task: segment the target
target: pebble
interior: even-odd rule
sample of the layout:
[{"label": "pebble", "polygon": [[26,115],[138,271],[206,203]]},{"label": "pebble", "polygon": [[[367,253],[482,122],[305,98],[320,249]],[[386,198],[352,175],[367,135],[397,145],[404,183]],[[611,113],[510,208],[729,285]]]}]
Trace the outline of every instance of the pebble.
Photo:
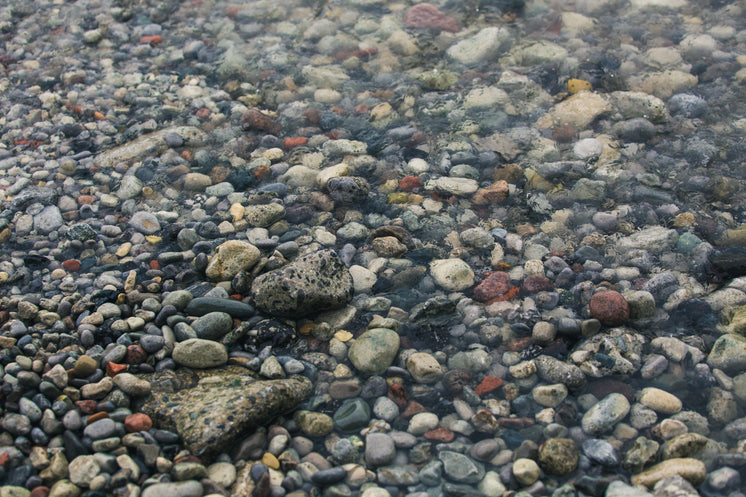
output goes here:
[{"label": "pebble", "polygon": [[610,430],[617,423],[626,417],[629,412],[631,407],[629,402],[624,395],[616,393],[611,393],[603,399],[595,404],[583,415],[582,422],[583,431],[589,434],[601,434]]},{"label": "pebble", "polygon": [[682,407],[682,401],[672,394],[660,389],[652,387],[645,387],[640,393],[639,402],[644,405],[658,412],[665,414],[675,414],[681,411]]},{"label": "pebble", "polygon": [[400,341],[399,335],[394,331],[384,328],[373,328],[360,335],[350,346],[348,352],[348,356],[355,368],[364,373],[371,374],[381,373],[392,364],[399,349]]},{"label": "pebble", "polygon": [[188,367],[201,369],[215,367],[225,364],[228,360],[228,355],[224,345],[214,341],[195,338],[190,339],[177,343],[172,354],[173,359],[179,364]]},{"label": "pebble", "polygon": [[634,475],[631,480],[633,485],[642,485],[651,488],[658,482],[663,479],[674,475],[678,475],[688,481],[693,485],[698,486],[704,481],[707,474],[705,464],[701,461],[691,458],[675,458],[666,460],[641,473]]}]

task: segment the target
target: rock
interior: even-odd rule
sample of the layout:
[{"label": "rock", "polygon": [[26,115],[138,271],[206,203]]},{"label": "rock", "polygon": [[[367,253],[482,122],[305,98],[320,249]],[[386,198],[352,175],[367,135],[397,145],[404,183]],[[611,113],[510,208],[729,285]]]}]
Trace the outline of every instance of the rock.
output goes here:
[{"label": "rock", "polygon": [[537,463],[531,459],[523,458],[514,460],[512,468],[513,475],[518,483],[523,486],[527,486],[531,485],[537,481],[540,475],[540,469]]},{"label": "rock", "polygon": [[222,312],[210,312],[196,319],[191,325],[193,330],[197,333],[197,337],[202,339],[218,341],[231,331],[233,324],[232,318],[228,313]]},{"label": "rock", "polygon": [[638,437],[635,441],[633,447],[629,450],[625,456],[622,464],[623,468],[633,474],[641,472],[644,468],[657,460],[658,455],[659,443],[644,437]]},{"label": "rock", "polygon": [[240,271],[246,271],[252,268],[260,259],[260,252],[258,248],[250,243],[237,240],[229,240],[218,246],[207,267],[206,272],[207,277],[215,281],[224,281],[231,280]]},{"label": "rock", "polygon": [[469,65],[496,58],[502,52],[508,49],[512,41],[512,36],[507,28],[501,27],[489,27],[481,30],[473,36],[460,41],[448,48],[446,52],[449,57],[460,63]]},{"label": "rock", "polygon": [[189,301],[184,310],[185,313],[192,316],[203,316],[209,313],[214,312],[227,313],[231,318],[243,319],[250,318],[255,314],[255,310],[249,305],[243,302],[228,298],[206,297],[198,297]]},{"label": "rock", "polygon": [[377,374],[383,372],[387,367],[391,365],[399,349],[400,340],[398,334],[394,331],[384,328],[373,328],[360,335],[350,346],[348,352],[348,356],[353,365],[361,372],[369,374]]},{"label": "rock", "polygon": [[435,383],[442,375],[442,369],[440,363],[430,354],[423,352],[416,352],[408,357],[406,365],[408,370],[412,375],[415,380],[419,383]]},{"label": "rock", "polygon": [[579,367],[562,361],[550,356],[543,355],[538,357],[534,360],[537,368],[537,373],[541,379],[549,383],[561,383],[565,385],[569,388],[578,388],[584,385],[586,380],[585,375]]},{"label": "rock", "polygon": [[690,482],[692,485],[697,486],[703,482],[707,474],[705,464],[701,461],[691,458],[676,458],[666,460],[639,474],[632,476],[631,480],[633,485],[643,485],[651,489],[658,481],[674,475],[678,475]]},{"label": "rock", "polygon": [[458,22],[452,18],[448,17],[434,6],[428,3],[423,3],[415,5],[408,9],[404,15],[403,20],[404,24],[409,27],[420,28],[427,28],[445,31],[450,31],[455,32],[460,30],[460,26]]},{"label": "rock", "polygon": [[138,397],[149,395],[151,391],[151,387],[149,382],[129,373],[120,373],[113,377],[114,384],[127,394],[131,396]]},{"label": "rock", "polygon": [[629,319],[630,311],[628,303],[620,293],[610,290],[594,293],[589,303],[589,309],[592,316],[597,319],[605,326],[618,326],[623,324]]},{"label": "rock", "polygon": [[584,129],[595,119],[600,115],[611,110],[611,106],[605,97],[597,93],[586,91],[581,91],[558,103],[536,122],[536,126],[541,129],[545,129],[560,126],[571,126],[579,130]]},{"label": "rock", "polygon": [[499,299],[503,296],[509,293],[511,289],[516,288],[511,283],[509,274],[503,271],[497,271],[492,273],[479,284],[475,288],[473,294],[474,299],[481,302],[488,302],[494,299]]},{"label": "rock", "polygon": [[606,492],[605,497],[653,497],[653,494],[642,490],[638,487],[625,484],[622,480],[615,480],[610,483]]},{"label": "rock", "polygon": [[390,436],[384,433],[371,433],[366,436],[365,443],[365,459],[366,463],[372,466],[384,466],[390,464],[393,460],[396,454],[396,448],[393,441]]},{"label": "rock", "polygon": [[746,337],[741,335],[731,334],[723,334],[715,342],[707,358],[707,363],[713,368],[721,369],[727,373],[737,373],[746,369]]},{"label": "rock", "polygon": [[354,204],[363,202],[367,199],[370,192],[370,186],[365,178],[350,176],[336,176],[328,179],[326,185],[329,195],[337,202],[344,204]]},{"label": "rock", "polygon": [[535,402],[542,406],[554,408],[564,401],[568,394],[568,391],[566,386],[562,384],[555,384],[551,385],[537,385],[532,391],[532,396]]},{"label": "rock", "polygon": [[259,310],[271,315],[295,318],[344,307],[353,296],[353,281],[349,272],[333,250],[321,250],[317,252],[299,257],[282,268],[258,276],[252,284],[251,291],[252,299]]},{"label": "rock", "polygon": [[309,436],[319,437],[329,434],[333,429],[334,424],[332,418],[326,414],[304,410],[302,410],[295,413],[294,418],[293,418],[303,433]]},{"label": "rock", "polygon": [[443,463],[443,468],[446,478],[457,483],[462,483],[475,484],[481,481],[485,475],[485,471],[484,466],[465,455],[457,452],[447,450],[443,450],[438,455],[439,460]]},{"label": "rock", "polygon": [[476,180],[468,178],[450,177],[441,177],[436,179],[430,180],[425,184],[425,190],[463,197],[467,197],[477,192],[479,185]]},{"label": "rock", "polygon": [[78,456],[70,462],[68,468],[70,481],[79,487],[88,487],[93,479],[99,474],[101,470],[99,466],[96,462],[94,456]]},{"label": "rock", "polygon": [[268,203],[270,204],[258,205],[252,205],[245,208],[245,220],[253,227],[267,227],[283,218],[285,214],[285,209],[281,204],[275,203]]},{"label": "rock", "polygon": [[564,438],[550,438],[543,443],[539,448],[539,453],[538,460],[541,467],[548,474],[562,477],[570,475],[577,469],[579,458],[579,451],[575,443],[572,439]]},{"label": "rock", "polygon": [[460,259],[441,259],[430,262],[430,273],[437,284],[446,290],[451,291],[459,291],[467,289],[474,284],[474,274],[471,268],[467,263]]},{"label": "rock", "polygon": [[65,223],[59,208],[53,205],[50,205],[43,208],[39,213],[34,216],[33,220],[34,230],[41,235],[46,235],[59,228]]},{"label": "rock", "polygon": [[661,448],[661,453],[662,459],[666,459],[694,457],[705,448],[709,441],[708,437],[695,433],[685,433],[674,437],[666,441]]},{"label": "rock", "polygon": [[228,361],[228,354],[224,345],[213,341],[196,338],[192,338],[176,344],[172,353],[172,358],[179,364],[191,368],[205,369],[223,365]]},{"label": "rock", "polygon": [[132,228],[141,233],[148,235],[152,235],[160,232],[161,226],[156,216],[152,213],[145,211],[139,211],[134,213],[130,219],[129,224]]},{"label": "rock", "polygon": [[600,439],[586,439],[582,445],[583,453],[592,461],[607,467],[615,467],[619,465],[620,461],[619,455],[613,445],[608,441]]},{"label": "rock", "polygon": [[639,402],[657,412],[665,414],[674,414],[680,412],[682,408],[682,402],[676,396],[658,388],[648,387],[640,391]]},{"label": "rock", "polygon": [[185,143],[191,146],[199,145],[205,137],[204,133],[196,127],[186,126],[179,126],[175,127],[167,128],[141,136],[122,145],[96,154],[94,163],[103,169],[110,169],[121,163],[127,163],[149,155],[149,150],[166,149],[165,136],[171,133],[175,133],[179,135]]},{"label": "rock", "polygon": [[625,396],[617,393],[611,393],[603,399],[592,406],[585,414],[582,419],[582,427],[585,432],[592,435],[601,434],[609,430],[620,421],[626,417],[630,410],[630,406],[629,402]]},{"label": "rock", "polygon": [[368,426],[371,418],[371,410],[369,404],[363,399],[358,397],[345,400],[335,412],[333,416],[334,425],[341,431],[346,433],[359,431],[359,430]]},{"label": "rock", "polygon": [[203,493],[203,487],[200,482],[192,480],[186,480],[188,481],[161,483],[156,483],[145,488],[141,493],[141,497],[202,497]]},{"label": "rock", "polygon": [[[232,366],[205,371],[164,371],[157,373],[150,378],[154,391],[139,410],[152,419],[156,427],[173,430],[178,433],[185,446],[195,455],[215,455],[278,415],[294,408],[310,394],[312,386],[308,379],[301,377],[273,380],[259,380],[248,374],[246,368]],[[194,423],[195,415],[200,422]]]}]

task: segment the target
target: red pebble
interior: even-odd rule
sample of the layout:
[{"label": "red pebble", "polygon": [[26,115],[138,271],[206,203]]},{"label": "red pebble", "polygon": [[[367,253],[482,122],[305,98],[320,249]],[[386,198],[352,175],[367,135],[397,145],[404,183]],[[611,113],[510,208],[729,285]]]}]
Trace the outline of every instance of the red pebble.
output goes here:
[{"label": "red pebble", "polygon": [[428,3],[420,3],[410,8],[404,15],[404,24],[409,27],[420,28],[428,28],[438,30],[455,32],[461,30],[458,21],[447,16],[436,7]]},{"label": "red pebble", "polygon": [[482,396],[492,392],[496,390],[502,386],[503,380],[497,377],[487,375],[474,390],[477,395]]},{"label": "red pebble", "polygon": [[75,259],[70,259],[62,262],[62,267],[66,270],[70,272],[75,272],[81,269],[81,262]]},{"label": "red pebble", "polygon": [[151,260],[149,263],[150,268],[154,270],[159,270],[160,268],[160,263],[156,260]]},{"label": "red pebble", "polygon": [[474,289],[473,296],[474,299],[481,302],[486,302],[506,294],[512,287],[509,274],[502,271],[497,271],[492,273]]},{"label": "red pebble", "polygon": [[8,452],[2,452],[4,453],[0,453],[0,467],[4,467],[9,463],[10,459]]},{"label": "red pebble", "polygon": [[96,401],[88,399],[90,400],[86,400],[76,401],[75,404],[81,412],[83,414],[91,414],[95,412],[96,408]]},{"label": "red pebble", "polygon": [[544,276],[540,275],[529,275],[524,281],[522,285],[523,289],[527,292],[532,293],[536,293],[542,291],[551,291],[554,289],[554,285],[552,281],[548,278]]},{"label": "red pebble", "polygon": [[29,497],[46,497],[49,495],[50,491],[49,487],[43,486],[37,486],[30,492]]},{"label": "red pebble", "polygon": [[298,146],[304,145],[308,142],[308,138],[300,136],[298,137],[288,137],[284,139],[284,146],[286,150],[288,150]]},{"label": "red pebble", "polygon": [[120,373],[127,371],[128,367],[129,366],[121,364],[110,362],[108,362],[106,366],[106,372],[109,376],[113,377]]},{"label": "red pebble", "polygon": [[418,191],[422,183],[421,178],[409,175],[411,176],[406,176],[399,181],[398,188],[402,191],[407,192]]},{"label": "red pebble", "polygon": [[92,205],[95,200],[95,198],[91,195],[80,195],[78,198],[78,203],[81,205]]},{"label": "red pebble", "polygon": [[454,433],[447,429],[442,427],[438,427],[425,433],[424,435],[424,439],[436,442],[447,443],[451,442],[455,437]]},{"label": "red pebble", "polygon": [[594,294],[591,298],[589,304],[589,309],[592,316],[597,319],[605,326],[618,326],[624,324],[629,318],[630,309],[628,303],[620,293],[612,290],[605,290]]},{"label": "red pebble", "polygon": [[153,425],[151,418],[147,415],[143,413],[136,413],[127,416],[124,421],[124,425],[125,429],[128,433],[133,433],[143,431],[147,431],[151,429]]}]

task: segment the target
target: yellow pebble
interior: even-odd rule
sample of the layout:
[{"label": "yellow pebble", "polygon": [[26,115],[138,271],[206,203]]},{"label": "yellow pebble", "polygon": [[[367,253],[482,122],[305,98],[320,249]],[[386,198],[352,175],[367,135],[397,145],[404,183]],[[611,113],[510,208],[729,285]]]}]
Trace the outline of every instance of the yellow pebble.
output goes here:
[{"label": "yellow pebble", "polygon": [[397,192],[389,194],[388,199],[388,204],[404,204],[408,202],[409,198],[408,194],[404,192]]},{"label": "yellow pebble", "polygon": [[245,214],[245,208],[241,203],[236,202],[231,205],[229,212],[232,217],[234,222],[241,220]]},{"label": "yellow pebble", "polygon": [[150,235],[145,237],[145,239],[150,243],[154,245],[159,243],[162,241],[162,237],[154,235]]},{"label": "yellow pebble", "polygon": [[8,280],[10,275],[9,274],[9,273],[3,271],[1,272],[0,273],[0,282],[4,282]]},{"label": "yellow pebble", "polygon": [[280,464],[277,458],[272,454],[268,452],[265,452],[262,458],[261,462],[270,468],[276,470],[280,468]]},{"label": "yellow pebble", "polygon": [[353,338],[353,334],[345,330],[339,330],[334,334],[334,338],[341,342],[346,342]]},{"label": "yellow pebble", "polygon": [[118,257],[122,257],[126,256],[129,252],[132,246],[132,243],[128,242],[126,242],[119,246],[115,253]]},{"label": "yellow pebble", "polygon": [[568,90],[570,93],[574,94],[584,90],[590,91],[592,89],[592,85],[589,81],[578,79],[572,79],[568,80],[567,84]]}]

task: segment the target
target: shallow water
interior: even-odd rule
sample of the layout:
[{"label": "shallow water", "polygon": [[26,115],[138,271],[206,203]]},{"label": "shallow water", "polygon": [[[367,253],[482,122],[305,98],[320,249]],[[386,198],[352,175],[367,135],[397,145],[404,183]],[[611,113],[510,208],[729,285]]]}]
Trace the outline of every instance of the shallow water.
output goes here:
[{"label": "shallow water", "polygon": [[[331,1],[122,1],[12,2],[0,7],[0,110],[0,278],[4,407],[0,442],[2,488],[23,487],[44,495],[139,495],[293,495],[596,495],[666,495],[683,485],[682,495],[742,497],[746,449],[746,324],[743,134],[746,130],[746,18],[742,2],[666,0],[433,2]],[[182,432],[152,414],[157,428],[142,435],[164,460],[152,461],[124,431],[139,406],[135,386],[102,385],[122,369],[142,375],[197,366],[171,357],[176,345],[196,337],[224,344],[225,362],[275,380],[298,372],[312,381],[311,394],[292,403],[303,415],[284,414],[272,422],[266,440],[244,428],[229,441],[259,444],[253,451],[211,446],[198,453]],[[313,310],[347,309],[336,315],[262,308],[254,280],[323,248],[335,251],[346,267],[314,292],[332,291],[347,277],[353,297],[325,296]],[[222,297],[221,318],[207,324],[185,305],[162,312],[168,299],[186,288],[193,297]],[[251,264],[219,272],[219,246],[230,239],[252,243]],[[170,469],[181,458],[183,464],[227,463],[239,481],[207,471],[211,482],[181,488],[155,487],[171,480],[199,481],[205,468]],[[70,459],[98,454],[91,478],[46,469],[57,451]],[[555,439],[569,440],[577,465],[565,472],[549,448]],[[111,414],[117,428],[99,439],[83,431],[84,422]],[[395,330],[397,345],[366,341],[370,329]],[[345,431],[337,418],[366,411],[365,423]],[[254,306],[232,321],[225,298]],[[69,371],[69,379],[52,379],[55,364]],[[143,477],[122,475],[131,460]]]}]

